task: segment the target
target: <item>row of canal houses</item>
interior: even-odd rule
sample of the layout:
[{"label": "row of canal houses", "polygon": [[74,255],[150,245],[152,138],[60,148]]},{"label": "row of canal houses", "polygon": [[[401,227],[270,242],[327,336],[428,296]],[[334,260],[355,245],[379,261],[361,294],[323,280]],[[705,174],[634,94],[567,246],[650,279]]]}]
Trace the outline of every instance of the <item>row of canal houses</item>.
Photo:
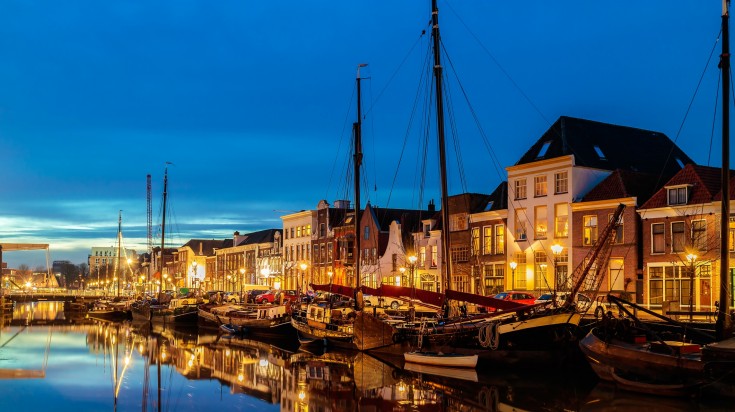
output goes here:
[{"label": "row of canal houses", "polygon": [[[570,275],[592,248],[619,203],[626,204],[621,229],[613,241],[612,253],[600,291],[628,291],[635,301],[656,308],[667,302],[679,302],[683,308],[691,304],[699,310],[713,309],[718,295],[719,252],[720,168],[697,165],[663,133],[569,117],[560,117],[515,164],[506,168],[507,178],[489,194],[465,193],[449,197],[449,231],[452,272],[448,283],[452,289],[487,295],[506,290],[522,290],[538,294],[551,289],[569,287]],[[359,233],[354,233],[355,212],[349,201],[319,201],[315,208],[282,216],[283,227],[242,234],[235,232],[231,240],[191,240],[173,251],[165,269],[178,284],[214,290],[237,290],[240,284],[259,284],[286,289],[306,288],[309,283],[358,284],[374,286],[384,283],[440,291],[445,283],[441,276],[442,255],[441,234],[445,227],[432,201],[425,210],[381,208],[367,203],[360,215]],[[354,273],[354,235],[361,236],[360,275]],[[728,237],[735,232],[732,217]]]}]

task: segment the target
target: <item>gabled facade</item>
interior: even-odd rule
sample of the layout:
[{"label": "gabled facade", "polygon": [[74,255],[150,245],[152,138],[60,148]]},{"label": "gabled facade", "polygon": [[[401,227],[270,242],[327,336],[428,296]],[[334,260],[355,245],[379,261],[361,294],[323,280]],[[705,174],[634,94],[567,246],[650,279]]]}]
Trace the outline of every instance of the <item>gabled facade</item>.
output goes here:
[{"label": "gabled facade", "polygon": [[472,278],[480,280],[475,287],[474,293],[490,296],[501,292],[508,288],[507,278],[512,283],[512,277],[506,278],[507,255],[506,250],[507,206],[507,182],[502,182],[490,196],[490,200],[483,211],[473,213],[469,216],[471,237],[470,245],[472,268]]},{"label": "gabled facade", "polygon": [[226,244],[226,240],[216,240],[192,239],[181,247],[179,247],[174,255],[174,259],[172,271],[173,275],[171,281],[177,287],[185,287],[197,289],[201,287],[207,290],[214,290],[215,282],[214,271],[208,271],[207,264],[207,257],[213,255],[215,249],[223,248]]},{"label": "gabled facade", "polygon": [[[719,284],[718,277],[720,265],[720,185],[721,169],[690,164],[672,178],[641,207],[638,212],[642,220],[642,251],[644,263],[643,274],[643,301],[652,308],[670,307],[673,301],[681,308],[694,307],[694,310],[713,310],[715,302],[719,296]],[[732,217],[730,217],[730,240],[735,232]]]},{"label": "gabled facade", "polygon": [[[595,242],[591,236],[583,238],[580,245],[574,244],[572,234],[586,230],[590,233],[602,223],[592,217],[578,221],[571,219],[573,203],[582,201],[587,194],[617,169],[670,177],[692,160],[662,133],[561,116],[552,126],[521,158],[514,166],[508,167],[508,253],[515,266],[512,288],[540,293],[555,288],[560,279],[567,279],[573,268],[568,257],[576,255],[572,248],[590,246]],[[561,253],[555,255],[551,246],[561,247]]]},{"label": "gabled facade", "polygon": [[[612,291],[634,292],[642,280],[642,260],[640,243],[641,221],[636,208],[653,194],[658,176],[617,169],[596,186],[579,202],[572,203],[572,226],[576,229],[572,231],[571,251],[572,249],[570,272],[582,264],[598,240],[598,236],[610,222],[612,216],[619,204],[625,205],[619,228],[613,240],[610,258],[599,282],[599,290],[582,290],[593,298],[596,292],[602,294]],[[558,279],[561,290],[568,290],[573,286],[567,272],[560,272]]]},{"label": "gabled facade", "polygon": [[[314,237],[317,225],[317,210],[305,210],[299,212],[287,215],[281,217],[283,224],[283,283],[285,289],[297,289],[301,271],[300,264],[308,261],[308,252],[312,247],[312,240]],[[311,266],[311,262],[306,263]]]},{"label": "gabled facade", "polygon": [[[406,270],[408,263],[406,259],[407,253],[407,246],[409,252],[413,251],[410,234],[418,230],[422,217],[433,215],[435,210],[425,210],[393,209],[373,207],[369,202],[361,216],[360,228],[361,244],[360,262],[361,284],[376,288],[382,283],[393,285],[410,285],[409,279],[402,283],[402,277],[407,275]],[[422,285],[421,274],[417,274],[413,280],[417,286]]]},{"label": "gabled facade", "polygon": [[338,284],[347,285],[346,281],[345,264],[347,257],[339,253],[347,254],[347,251],[340,251],[337,247],[337,228],[345,225],[347,213],[351,211],[349,201],[340,200],[335,202],[335,207],[331,207],[327,200],[322,200],[317,204],[316,217],[316,222],[313,232],[311,242],[313,253],[309,254],[308,247],[304,254],[296,254],[296,260],[309,265],[305,271],[298,270],[303,279],[301,283],[305,286],[312,282],[323,284],[333,282]]},{"label": "gabled facade", "polygon": [[256,284],[273,286],[277,277],[281,277],[282,263],[281,253],[282,245],[282,237],[280,229],[267,229],[243,235],[236,231],[233,235],[232,246],[215,250],[215,282],[225,285],[224,291],[240,291],[242,284]]}]

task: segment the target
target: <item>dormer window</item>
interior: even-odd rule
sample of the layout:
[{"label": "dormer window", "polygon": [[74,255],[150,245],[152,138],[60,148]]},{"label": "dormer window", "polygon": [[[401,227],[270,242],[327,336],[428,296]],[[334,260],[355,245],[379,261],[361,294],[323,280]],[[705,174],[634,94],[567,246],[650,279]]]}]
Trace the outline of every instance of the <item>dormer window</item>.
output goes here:
[{"label": "dormer window", "polygon": [[541,158],[545,156],[550,146],[551,142],[552,141],[546,141],[548,142],[544,142],[538,153],[537,158]]},{"label": "dormer window", "polygon": [[686,205],[688,202],[688,186],[681,186],[679,187],[673,187],[667,188],[668,200],[668,206],[682,205]]},{"label": "dormer window", "polygon": [[424,236],[428,238],[430,235],[431,226],[429,223],[425,223],[424,226]]},{"label": "dormer window", "polygon": [[606,160],[606,158],[603,152],[599,146],[595,145],[594,148],[594,149],[600,160]]}]

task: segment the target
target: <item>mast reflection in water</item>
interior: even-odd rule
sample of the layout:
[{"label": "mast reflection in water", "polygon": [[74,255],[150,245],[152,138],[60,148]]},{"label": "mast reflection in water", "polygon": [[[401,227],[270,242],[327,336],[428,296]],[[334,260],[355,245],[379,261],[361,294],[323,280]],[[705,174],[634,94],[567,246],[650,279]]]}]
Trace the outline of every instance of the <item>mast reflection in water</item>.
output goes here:
[{"label": "mast reflection in water", "polygon": [[[364,353],[332,351],[317,354],[299,351],[297,338],[279,340],[278,344],[219,335],[216,331],[173,330],[129,323],[104,323],[86,318],[83,313],[63,312],[63,304],[54,302],[16,305],[11,316],[3,316],[0,334],[0,410],[109,411],[188,411],[211,410],[236,411],[478,411],[519,410],[603,410],[607,407],[660,403],[660,399],[631,398],[603,386],[593,387],[596,381],[583,371],[564,375],[557,371],[533,371],[529,373],[457,371],[435,370],[406,365],[396,368]],[[698,406],[690,401],[667,403],[668,410],[688,410]]]}]

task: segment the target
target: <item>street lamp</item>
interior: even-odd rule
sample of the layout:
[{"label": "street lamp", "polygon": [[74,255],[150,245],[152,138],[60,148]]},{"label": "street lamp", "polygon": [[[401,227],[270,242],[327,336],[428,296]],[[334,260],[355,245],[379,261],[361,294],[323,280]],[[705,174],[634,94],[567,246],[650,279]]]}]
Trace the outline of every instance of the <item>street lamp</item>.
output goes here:
[{"label": "street lamp", "polygon": [[413,306],[413,301],[415,297],[414,281],[415,273],[415,269],[417,258],[415,255],[410,255],[408,258],[410,265],[409,264],[410,270],[410,277],[409,284],[411,288],[411,298],[409,301],[409,315],[412,322],[414,319],[414,314],[415,314]]},{"label": "street lamp", "polygon": [[697,257],[697,255],[690,253],[686,257],[690,264],[690,284],[689,297],[689,301],[690,323],[693,319],[693,298],[694,282],[695,268],[695,264]]},{"label": "street lamp", "polygon": [[517,267],[517,262],[513,261],[512,260],[509,264],[512,273],[511,284],[511,290],[515,289],[515,271]]},{"label": "street lamp", "polygon": [[299,266],[301,270],[301,274],[302,274],[301,280],[299,283],[299,290],[304,289],[303,286],[303,281],[304,283],[306,269],[308,268],[308,264],[304,262],[301,262]]},{"label": "street lamp", "polygon": [[240,275],[239,288],[240,296],[242,299],[242,285],[244,281],[245,268],[244,267],[239,269]]},{"label": "street lamp", "polygon": [[[560,287],[558,272],[558,259],[564,247],[558,244],[553,244],[551,248],[553,255],[554,279],[554,285],[555,285],[553,294],[554,298],[554,307],[557,304],[556,299],[556,295],[557,291]],[[563,282],[566,283],[566,280]]]}]

